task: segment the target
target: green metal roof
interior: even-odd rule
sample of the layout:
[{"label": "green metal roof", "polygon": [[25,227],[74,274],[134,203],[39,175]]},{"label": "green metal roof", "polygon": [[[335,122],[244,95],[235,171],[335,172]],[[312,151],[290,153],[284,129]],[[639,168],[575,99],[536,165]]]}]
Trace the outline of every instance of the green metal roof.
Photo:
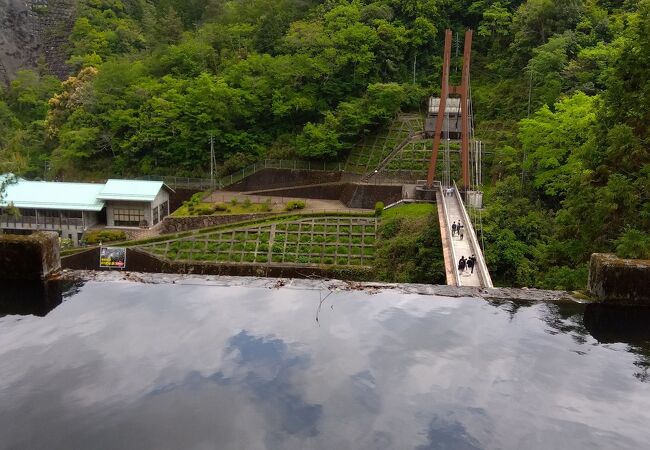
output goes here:
[{"label": "green metal roof", "polygon": [[0,202],[0,206],[6,206],[10,203],[19,208],[100,211],[104,206],[104,202],[98,198],[99,193],[103,188],[105,184],[29,181],[19,178],[17,182],[7,185],[4,200]]},{"label": "green metal roof", "polygon": [[125,180],[109,179],[99,194],[97,198],[104,200],[140,201],[145,202],[152,202],[164,186],[168,189],[162,181]]}]

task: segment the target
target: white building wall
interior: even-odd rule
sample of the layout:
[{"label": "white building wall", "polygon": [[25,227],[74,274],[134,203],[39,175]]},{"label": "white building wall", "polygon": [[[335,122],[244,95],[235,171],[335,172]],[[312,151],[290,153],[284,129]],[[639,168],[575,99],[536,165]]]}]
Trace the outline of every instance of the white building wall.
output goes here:
[{"label": "white building wall", "polygon": [[[153,202],[151,207],[152,221],[153,219],[153,209],[161,207],[163,203],[167,202],[166,209],[164,216],[166,216],[170,214],[169,207],[169,201],[170,197],[169,192],[164,186],[158,193]],[[159,222],[161,216],[159,208],[158,216]],[[149,223],[152,227],[154,225],[153,221]]]},{"label": "white building wall", "polygon": [[106,222],[108,227],[120,227],[115,224],[115,209],[138,209],[143,210],[144,218],[147,222],[148,226],[151,226],[152,214],[152,210],[151,203],[147,202],[111,201],[106,201]]}]

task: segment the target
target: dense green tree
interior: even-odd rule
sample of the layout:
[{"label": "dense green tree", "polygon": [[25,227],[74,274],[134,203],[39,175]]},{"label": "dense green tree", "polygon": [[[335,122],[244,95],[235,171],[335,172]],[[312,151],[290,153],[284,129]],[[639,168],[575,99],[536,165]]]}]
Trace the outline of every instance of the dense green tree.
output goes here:
[{"label": "dense green tree", "polygon": [[489,145],[484,173],[489,173],[483,234],[488,262],[497,283],[573,289],[584,286],[588,256],[595,251],[618,251],[623,255],[641,257],[650,237],[650,0],[618,2],[599,0],[326,0],[79,0],[67,54],[72,75],[62,83],[39,70],[19,72],[11,84],[0,92],[0,164],[29,176],[105,177],[110,174],[137,175],[145,173],[197,175],[209,168],[208,141],[212,135],[223,174],[243,167],[261,157],[272,156],[342,160],[359,139],[378,130],[400,110],[420,111],[426,97],[438,90],[444,28],[451,28],[460,39],[453,42],[452,79],[459,76],[463,29],[475,28],[472,68],[472,96],[476,135]]}]

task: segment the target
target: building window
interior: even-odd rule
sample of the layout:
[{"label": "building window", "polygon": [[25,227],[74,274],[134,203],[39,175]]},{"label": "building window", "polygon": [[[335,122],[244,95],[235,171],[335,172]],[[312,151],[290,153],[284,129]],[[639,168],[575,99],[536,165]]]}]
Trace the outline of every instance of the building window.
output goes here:
[{"label": "building window", "polygon": [[144,211],[141,209],[137,209],[115,208],[113,214],[114,222],[115,226],[121,226],[136,227],[140,225],[144,220]]},{"label": "building window", "polygon": [[22,209],[21,207],[20,212],[21,216],[26,217],[35,217],[36,215],[36,210],[34,209]]},{"label": "building window", "polygon": [[161,220],[169,214],[169,203],[170,202],[166,201],[162,203],[159,208],[160,210],[160,214],[159,216],[160,220]]},{"label": "building window", "polygon": [[159,210],[158,206],[157,206],[153,208],[152,213],[153,221],[153,225],[155,225],[158,223],[159,219],[158,214]]},{"label": "building window", "polygon": [[82,211],[69,210],[64,212],[64,217],[69,218],[81,219],[82,217]]}]

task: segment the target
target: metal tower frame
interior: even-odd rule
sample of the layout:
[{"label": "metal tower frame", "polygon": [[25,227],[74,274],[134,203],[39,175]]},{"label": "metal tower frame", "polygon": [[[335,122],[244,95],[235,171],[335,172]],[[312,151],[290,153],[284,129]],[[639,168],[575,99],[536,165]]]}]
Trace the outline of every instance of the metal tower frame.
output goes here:
[{"label": "metal tower frame", "polygon": [[471,182],[470,178],[469,143],[470,139],[469,118],[470,101],[469,96],[469,85],[471,54],[473,31],[467,29],[465,35],[461,84],[457,86],[449,86],[452,38],[452,30],[445,30],[445,37],[440,102],[433,141],[433,150],[428,171],[427,182],[428,186],[432,186],[436,175],[436,166],[443,130],[447,99],[450,94],[460,95],[461,131],[461,143],[462,185],[465,190],[469,189]]}]

